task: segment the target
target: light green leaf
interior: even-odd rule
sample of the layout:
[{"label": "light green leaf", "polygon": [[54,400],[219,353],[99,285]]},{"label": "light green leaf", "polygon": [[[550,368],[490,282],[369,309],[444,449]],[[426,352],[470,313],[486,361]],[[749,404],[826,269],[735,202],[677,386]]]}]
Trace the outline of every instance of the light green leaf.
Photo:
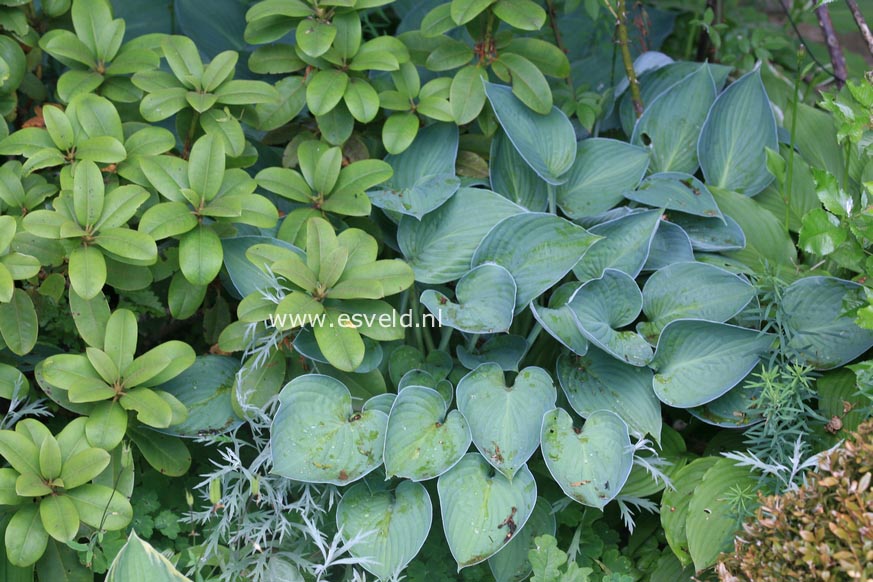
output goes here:
[{"label": "light green leaf", "polygon": [[48,541],[48,535],[41,521],[37,504],[30,504],[16,511],[6,527],[5,536],[6,557],[12,565],[21,567],[33,565],[44,554]]},{"label": "light green leaf", "polygon": [[90,300],[100,293],[106,281],[106,264],[103,254],[95,246],[83,246],[75,248],[69,255],[69,278],[73,290],[85,300]]},{"label": "light green leaf", "polygon": [[20,289],[15,289],[11,301],[7,303],[0,303],[0,335],[5,343],[7,348],[15,354],[22,356],[31,351],[36,343],[38,332],[38,320],[36,311],[28,294]]},{"label": "light green leaf", "polygon": [[484,106],[486,99],[486,94],[483,82],[487,80],[487,74],[484,69],[471,65],[467,65],[459,70],[454,76],[451,84],[449,100],[454,120],[458,125],[464,125],[476,119]]},{"label": "light green leaf", "polygon": [[179,247],[179,262],[181,270],[190,283],[197,285],[208,285],[218,274],[221,268],[223,259],[223,253],[220,239],[214,230],[209,226],[201,224],[181,237]]},{"label": "light green leaf", "polygon": [[74,504],[66,495],[48,495],[39,504],[40,517],[44,528],[49,535],[60,542],[69,542],[75,537],[79,527],[79,516]]}]

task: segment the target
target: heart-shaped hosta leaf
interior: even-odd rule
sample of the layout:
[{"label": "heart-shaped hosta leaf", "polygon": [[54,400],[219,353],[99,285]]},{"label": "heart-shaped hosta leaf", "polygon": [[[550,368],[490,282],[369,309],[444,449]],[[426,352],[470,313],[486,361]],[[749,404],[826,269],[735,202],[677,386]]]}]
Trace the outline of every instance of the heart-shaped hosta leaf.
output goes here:
[{"label": "heart-shaped hosta leaf", "polygon": [[736,221],[728,215],[721,218],[708,218],[679,213],[670,213],[669,218],[670,222],[683,230],[689,239],[694,250],[702,252],[717,252],[731,250],[738,250],[744,248],[746,244],[746,239],[742,229]]},{"label": "heart-shaped hosta leaf", "polygon": [[643,289],[643,312],[650,321],[639,325],[638,330],[651,340],[655,341],[662,328],[671,321],[678,319],[703,319],[716,322],[725,322],[739,313],[755,296],[755,288],[742,278],[719,267],[697,262],[683,262],[670,265],[654,273],[647,281]]},{"label": "heart-shaped hosta leaf", "polygon": [[690,215],[713,218],[722,218],[722,214],[717,205],[711,193],[702,182],[688,174],[676,172],[665,172],[652,175],[645,179],[638,189],[624,193],[625,197],[631,200],[657,208],[680,211]]},{"label": "heart-shaped hosta leaf", "polygon": [[531,312],[535,318],[545,330],[563,345],[578,355],[584,355],[588,350],[588,341],[582,333],[571,308],[567,303],[579,287],[579,283],[566,283],[555,289],[552,293],[549,300],[549,307],[538,307],[535,302],[531,302]]},{"label": "heart-shaped hosta leaf", "polygon": [[571,415],[560,407],[546,413],[543,421],[541,437],[542,453],[549,471],[566,495],[582,504],[601,509],[618,494],[629,476],[633,462],[633,454],[627,426],[616,414],[605,410],[597,411],[590,415],[581,429],[575,427]]},{"label": "heart-shaped hosta leaf", "polygon": [[383,412],[387,415],[389,414],[394,401],[396,397],[396,394],[390,393],[382,393],[384,394],[379,394],[368,399],[362,406],[362,411],[373,410],[378,410]]},{"label": "heart-shaped hosta leaf", "polygon": [[651,152],[651,165],[654,172],[678,171],[694,174],[698,167],[696,147],[702,126],[709,110],[716,97],[716,85],[711,73],[709,65],[703,63],[698,69],[667,89],[656,98],[646,105],[644,113],[635,126],[631,143],[647,146]]},{"label": "heart-shaped hosta leaf", "polygon": [[548,203],[548,184],[536,174],[518,153],[504,132],[498,131],[492,140],[490,154],[490,180],[492,190],[520,205],[534,212],[540,212],[545,211]]},{"label": "heart-shaped hosta leaf", "polygon": [[648,257],[642,271],[654,271],[660,269],[676,262],[694,261],[693,248],[688,236],[681,227],[663,220],[659,225],[651,244]]},{"label": "heart-shaped hosta leaf", "polygon": [[557,361],[557,377],[570,405],[582,418],[587,418],[599,410],[611,410],[625,421],[631,434],[639,439],[648,434],[659,442],[662,424],[660,404],[652,390],[652,372],[647,368],[630,366],[593,347],[585,356],[562,354]]},{"label": "heart-shaped hosta leaf", "polygon": [[344,485],[361,478],[381,464],[388,416],[377,410],[369,410],[354,414],[350,392],[343,383],[331,377],[318,374],[307,374],[294,379],[283,388],[279,396],[280,404],[271,427],[271,443],[274,472],[288,478],[305,482]]},{"label": "heart-shaped hosta leaf", "polygon": [[655,355],[650,365],[655,372],[653,383],[655,394],[665,404],[680,408],[690,408],[712,401],[725,393],[742,380],[757,364],[761,355],[772,346],[773,340],[771,335],[759,331],[726,324],[702,320],[680,319],[667,324],[661,333]]},{"label": "heart-shaped hosta leaf", "polygon": [[497,582],[522,582],[530,576],[532,569],[527,553],[533,548],[533,538],[543,535],[555,535],[557,524],[551,505],[545,498],[538,497],[533,511],[525,526],[518,531],[504,548],[488,560],[489,567]]},{"label": "heart-shaped hosta leaf", "polygon": [[562,177],[570,168],[576,156],[577,148],[575,133],[572,125],[564,113],[556,107],[552,107],[551,112],[544,116],[533,111],[512,94],[510,87],[485,82],[485,91],[499,123],[520,155],[527,163],[542,179],[551,184],[563,183]]},{"label": "heart-shaped hosta leaf", "polygon": [[524,208],[493,192],[476,188],[462,188],[436,210],[423,217],[420,221],[410,216],[402,217],[398,226],[397,239],[398,245],[415,274],[415,280],[423,283],[438,284],[456,280],[469,271],[470,262],[477,247],[489,231],[504,218],[525,212]]},{"label": "heart-shaped hosta leaf", "polygon": [[388,211],[393,211],[412,216],[418,219],[439,207],[455,193],[460,187],[460,181],[455,175],[438,175],[434,176],[426,176],[418,180],[414,185],[404,188],[390,188],[368,191],[368,195],[373,205]]},{"label": "heart-shaped hosta leaf", "polygon": [[482,562],[492,556],[510,541],[518,529],[523,527],[530,516],[536,502],[537,489],[535,480],[528,467],[523,467],[511,481],[492,467],[477,453],[471,453],[464,456],[458,464],[439,478],[437,487],[439,496],[443,526],[447,543],[460,569]]},{"label": "heart-shaped hosta leaf", "polygon": [[590,246],[601,239],[583,228],[557,216],[543,213],[525,213],[506,218],[492,229],[477,248],[472,260],[474,266],[489,262],[494,262],[504,267],[511,273],[517,284],[516,313],[520,312],[530,302],[562,279],[580,259]]},{"label": "heart-shaped hosta leaf", "polygon": [[573,269],[574,274],[581,282],[600,277],[605,269],[610,268],[624,272],[632,277],[636,277],[642,269],[648,257],[651,245],[660,221],[660,210],[637,212],[591,227],[590,233],[605,237],[590,249]]},{"label": "heart-shaped hosta leaf", "polygon": [[776,123],[761,76],[760,69],[755,69],[730,85],[716,100],[710,110],[702,129],[698,144],[698,157],[707,184],[751,196],[758,194],[774,179],[767,168],[765,148],[778,150]]},{"label": "heart-shaped hosta leaf", "polygon": [[821,370],[836,368],[850,361],[873,346],[873,331],[861,328],[855,322],[853,316],[847,313],[852,307],[866,304],[863,287],[856,283],[829,277],[808,277],[796,281],[785,290],[779,308],[783,315],[783,321],[789,340],[786,347],[795,353],[795,357],[805,364]]},{"label": "heart-shaped hosta leaf", "polygon": [[518,371],[518,365],[528,350],[528,345],[525,338],[517,335],[494,335],[473,352],[469,351],[465,345],[459,345],[456,352],[458,359],[465,368],[472,370],[484,363],[493,362],[497,364],[505,371]]},{"label": "heart-shaped hosta leaf", "polygon": [[365,559],[362,566],[381,580],[388,580],[400,573],[418,553],[426,539],[432,523],[432,504],[428,493],[421,484],[403,481],[392,491],[372,491],[367,483],[360,483],[348,488],[337,507],[336,524],[346,542],[359,536],[372,532],[350,548],[349,552],[353,557]]},{"label": "heart-shaped hosta leaf", "polygon": [[635,332],[629,331],[618,331],[619,328],[629,325],[639,316],[643,303],[642,294],[633,278],[623,272],[607,268],[600,278],[587,282],[576,291],[569,304],[577,320],[580,329],[587,339],[614,357],[635,366],[644,366],[652,359],[652,348],[644,338]]},{"label": "heart-shaped hosta leaf", "polygon": [[446,379],[438,380],[431,374],[425,370],[414,369],[404,374],[397,386],[397,392],[409,386],[419,386],[433,389],[439,393],[445,400],[448,405],[451,405],[454,397],[454,389],[452,383]]},{"label": "heart-shaped hosta leaf", "polygon": [[393,175],[385,184],[385,188],[402,189],[411,188],[423,178],[427,176],[455,176],[455,170],[459,139],[459,133],[456,125],[448,123],[435,123],[421,129],[417,137],[409,147],[402,154],[386,156],[385,161],[393,168]]},{"label": "heart-shaped hosta leaf", "polygon": [[646,173],[649,162],[649,154],[645,149],[612,139],[592,138],[579,143],[578,154],[572,167],[566,178],[566,182],[557,188],[557,202],[563,212],[572,219],[596,215],[610,209],[623,200],[624,192],[634,189]]},{"label": "heart-shaped hosta leaf", "polygon": [[455,465],[466,452],[471,442],[471,434],[467,421],[461,413],[455,410],[447,413],[448,404],[443,396],[434,389],[418,386],[408,386],[401,390],[394,401],[389,415],[384,450],[386,477],[399,476],[419,481],[437,477]]},{"label": "heart-shaped hosta leaf", "polygon": [[508,331],[512,321],[515,307],[516,283],[509,271],[499,265],[486,263],[471,270],[458,281],[455,292],[458,303],[453,303],[443,294],[437,291],[428,289],[421,294],[420,301],[437,319],[440,324],[469,333],[495,333]]},{"label": "heart-shaped hosta leaf", "polygon": [[543,414],[554,407],[557,395],[551,376],[542,368],[530,367],[520,370],[512,386],[507,386],[503,371],[498,364],[489,363],[481,365],[462,379],[457,386],[457,406],[469,423],[474,444],[486,460],[511,480],[537,449]]}]

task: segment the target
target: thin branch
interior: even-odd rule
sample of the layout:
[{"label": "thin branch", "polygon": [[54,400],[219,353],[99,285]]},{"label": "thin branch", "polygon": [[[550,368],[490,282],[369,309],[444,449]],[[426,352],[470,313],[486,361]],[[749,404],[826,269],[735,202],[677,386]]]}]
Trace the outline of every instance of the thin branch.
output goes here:
[{"label": "thin branch", "polygon": [[[553,0],[546,0],[548,11],[549,23],[555,37],[556,45],[564,54],[568,54],[569,52],[564,43],[562,35],[559,28],[558,23],[556,7]],[[575,101],[575,91],[572,79],[572,74],[568,74],[566,81],[571,94],[571,98]]]},{"label": "thin branch", "polygon": [[842,88],[848,76],[847,71],[845,58],[833,25],[827,5],[823,4],[814,9],[827,45],[831,61],[834,71],[835,81],[838,88]]},{"label": "thin branch", "polygon": [[854,19],[860,30],[863,37],[867,44],[869,52],[873,55],[873,35],[856,1],[857,0],[845,0],[852,14]]},{"label": "thin branch", "polygon": [[643,113],[643,104],[641,96],[639,82],[635,73],[633,59],[630,50],[627,23],[626,0],[618,0],[617,5],[617,11],[612,13],[616,18],[616,23],[620,48],[625,69],[626,74],[629,82],[629,87],[636,118],[640,118]]}]

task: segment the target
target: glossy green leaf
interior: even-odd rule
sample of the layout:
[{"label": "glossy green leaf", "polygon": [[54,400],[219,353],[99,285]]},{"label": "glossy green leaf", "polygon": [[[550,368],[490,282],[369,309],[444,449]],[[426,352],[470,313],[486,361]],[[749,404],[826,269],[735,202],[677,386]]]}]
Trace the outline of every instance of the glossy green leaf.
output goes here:
[{"label": "glossy green leaf", "polygon": [[689,507],[692,497],[704,474],[717,463],[724,459],[716,457],[702,457],[692,461],[678,471],[674,477],[675,486],[665,490],[661,503],[661,524],[664,530],[668,544],[673,552],[684,565],[691,562],[688,552],[688,541],[686,533],[686,523]]},{"label": "glossy green leaf", "polygon": [[191,456],[185,444],[181,439],[163,434],[147,429],[135,429],[129,426],[127,435],[133,442],[146,460],[156,471],[169,476],[180,476],[185,474],[191,466]]},{"label": "glossy green leaf", "polygon": [[38,332],[38,319],[32,301],[25,291],[15,288],[11,301],[7,303],[0,303],[0,336],[10,351],[17,355],[24,355],[31,351],[36,343]]},{"label": "glossy green leaf", "polygon": [[37,504],[31,504],[18,509],[6,526],[5,537],[6,557],[12,565],[21,567],[33,565],[45,552],[49,537],[41,521]]},{"label": "glossy green leaf", "polygon": [[182,272],[189,281],[196,285],[207,285],[217,276],[222,266],[223,254],[221,242],[215,231],[211,227],[201,224],[181,237],[179,248],[179,263]]},{"label": "glossy green leaf", "polygon": [[79,527],[79,516],[74,504],[69,498],[63,495],[55,496],[50,495],[44,498],[39,504],[40,519],[47,533],[53,538],[62,542],[69,542],[75,537]]}]

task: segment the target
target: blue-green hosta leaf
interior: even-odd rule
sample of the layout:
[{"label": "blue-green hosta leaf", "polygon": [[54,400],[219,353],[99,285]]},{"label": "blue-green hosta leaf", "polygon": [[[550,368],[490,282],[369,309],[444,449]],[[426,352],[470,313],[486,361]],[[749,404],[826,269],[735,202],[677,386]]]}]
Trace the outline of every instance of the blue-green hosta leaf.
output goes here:
[{"label": "blue-green hosta leaf", "polygon": [[188,412],[186,420],[160,431],[177,436],[192,437],[221,434],[239,426],[243,421],[234,411],[232,404],[232,391],[240,365],[236,358],[214,355],[199,355],[192,366],[168,382],[154,387],[170,394],[184,404]]},{"label": "blue-green hosta leaf", "polygon": [[648,257],[642,271],[654,271],[665,267],[676,262],[695,261],[691,240],[682,228],[669,222],[662,220],[659,225],[651,244]]},{"label": "blue-green hosta leaf", "polygon": [[861,328],[855,322],[849,310],[865,303],[863,288],[857,283],[829,277],[808,277],[796,281],[785,290],[779,308],[783,316],[783,323],[789,338],[787,346],[801,363],[823,370],[836,368],[852,360],[873,346],[873,331]]},{"label": "blue-green hosta leaf", "polygon": [[351,395],[343,383],[331,377],[318,374],[308,374],[296,378],[285,386],[279,396],[280,404],[271,427],[271,443],[274,472],[288,478],[305,482],[345,485],[359,479],[382,464],[382,454],[388,417],[378,410],[353,413]]},{"label": "blue-green hosta leaf", "polygon": [[749,414],[749,410],[753,407],[761,392],[761,387],[758,382],[761,368],[759,366],[747,376],[743,382],[718,398],[701,406],[687,409],[693,416],[711,425],[728,428],[745,428],[764,420],[762,416]]},{"label": "blue-green hosta leaf", "polygon": [[505,218],[525,212],[524,208],[491,191],[471,188],[462,188],[445,203],[436,210],[423,217],[420,221],[410,216],[405,216],[400,220],[397,237],[399,247],[415,274],[416,281],[433,284],[445,283],[459,278],[469,271],[472,258],[481,241],[495,225]]},{"label": "blue-green hosta leaf", "polygon": [[[690,500],[686,521],[686,532],[689,552],[696,570],[700,571],[713,565],[721,553],[733,550],[735,534],[741,529],[741,521],[745,515],[737,515],[731,504],[725,502],[725,498],[733,491],[745,489],[754,490],[758,482],[757,476],[753,475],[748,467],[737,467],[734,460],[723,458],[714,463],[703,475]],[[753,501],[751,505],[756,506],[757,502]]]},{"label": "blue-green hosta leaf", "polygon": [[541,437],[542,454],[550,473],[567,496],[584,505],[601,509],[618,494],[630,474],[633,462],[633,452],[626,423],[614,413],[604,410],[597,411],[591,414],[580,429],[576,427],[570,414],[561,408],[555,408],[544,415]]},{"label": "blue-green hosta leaf", "polygon": [[655,355],[650,365],[655,372],[653,383],[655,393],[661,401],[670,406],[681,408],[690,408],[704,404],[721,396],[740,382],[758,363],[759,359],[773,344],[773,336],[758,331],[726,324],[702,320],[680,319],[668,323],[661,332]]},{"label": "blue-green hosta leaf", "polygon": [[649,164],[649,154],[645,149],[612,139],[592,138],[580,142],[577,155],[564,183],[557,188],[557,202],[562,211],[573,219],[596,215],[609,210],[624,199],[624,192],[634,189],[644,177]]},{"label": "blue-green hosta leaf", "polygon": [[268,244],[278,246],[293,251],[301,257],[306,256],[300,249],[280,239],[269,237],[247,235],[222,239],[224,266],[230,279],[229,286],[225,280],[225,285],[233,294],[234,290],[240,297],[245,297],[257,291],[273,287],[273,279],[247,258],[246,253],[249,248],[258,244]]},{"label": "blue-green hosta leaf", "polygon": [[660,221],[660,210],[638,212],[599,224],[590,228],[589,232],[605,238],[588,251],[573,269],[574,274],[581,282],[600,277],[606,269],[615,269],[634,277],[638,275],[645,264]]},{"label": "blue-green hosta leaf", "polygon": [[637,327],[647,338],[654,340],[666,324],[676,319],[703,319],[715,322],[725,322],[739,313],[755,296],[755,288],[745,280],[730,272],[715,266],[697,262],[684,262],[672,264],[654,273],[647,281],[643,289],[643,311],[649,321]]},{"label": "blue-green hosta leaf", "polygon": [[656,441],[660,440],[662,422],[660,404],[652,390],[652,373],[649,369],[626,364],[593,347],[585,356],[562,354],[557,361],[557,378],[572,408],[583,418],[588,418],[599,409],[612,411],[625,421],[631,434],[640,439],[649,433]]},{"label": "blue-green hosta leaf", "polygon": [[399,391],[389,414],[384,449],[386,477],[398,476],[418,481],[434,478],[444,473],[457,463],[468,449],[471,442],[471,434],[467,421],[461,413],[455,410],[447,412],[448,404],[443,396],[435,390],[420,386],[409,386]]},{"label": "blue-green hosta leaf", "polygon": [[568,304],[576,318],[580,330],[588,340],[614,357],[634,366],[644,366],[652,359],[652,348],[641,335],[631,331],[617,331],[621,328],[631,324],[640,314],[643,302],[642,293],[633,278],[623,272],[607,268],[600,278],[589,281],[578,289]]},{"label": "blue-green hosta leaf", "polygon": [[561,184],[564,180],[563,175],[570,169],[577,154],[577,148],[575,132],[571,123],[564,113],[556,107],[552,107],[551,112],[546,115],[542,115],[531,110],[523,102],[513,95],[510,87],[485,82],[485,91],[499,123],[520,155],[541,178],[550,184]]},{"label": "blue-green hosta leaf", "polygon": [[491,363],[480,366],[468,374],[458,383],[457,394],[458,408],[469,422],[474,444],[486,460],[509,479],[513,479],[516,473],[537,449],[543,414],[554,407],[557,396],[556,388],[549,374],[541,368],[529,367],[520,371],[512,385],[508,387],[502,370],[498,364]]},{"label": "blue-green hosta leaf", "polygon": [[530,517],[536,502],[537,488],[535,479],[527,467],[523,467],[511,481],[495,470],[477,453],[471,453],[464,456],[458,464],[439,478],[437,485],[444,531],[448,545],[459,569],[479,563],[492,556],[509,542],[515,532],[523,527]]},{"label": "blue-green hosta leaf", "polygon": [[689,214],[703,217],[722,218],[722,214],[717,205],[712,195],[703,183],[689,174],[674,172],[665,172],[652,175],[645,179],[636,190],[625,193],[625,197],[631,200],[657,208],[679,211]]},{"label": "blue-green hosta leaf", "polygon": [[761,77],[760,69],[755,69],[731,84],[715,101],[702,128],[698,144],[698,157],[707,184],[749,196],[758,195],[774,178],[767,169],[765,148],[778,149],[776,123]]},{"label": "blue-green hosta leaf", "polygon": [[426,539],[432,524],[432,504],[426,489],[421,484],[403,481],[392,491],[372,491],[366,483],[355,484],[346,491],[337,507],[336,524],[346,542],[369,531],[373,533],[351,547],[349,553],[356,558],[366,559],[362,566],[381,580],[388,580],[400,573],[419,552]]},{"label": "blue-green hosta leaf", "polygon": [[372,397],[365,402],[362,407],[362,411],[373,410],[381,411],[387,415],[389,414],[394,401],[396,397],[396,394],[390,393],[383,393]]},{"label": "blue-green hosta leaf", "polygon": [[510,272],[498,265],[487,263],[474,268],[462,277],[457,284],[455,292],[458,303],[453,303],[443,294],[434,290],[426,290],[421,295],[420,301],[437,319],[439,323],[468,333],[496,333],[508,331],[512,322],[515,306],[516,284]]},{"label": "blue-green hosta leaf", "polygon": [[461,365],[468,369],[472,370],[485,363],[492,362],[496,363],[505,371],[518,371],[518,365],[528,350],[528,345],[524,336],[501,334],[490,338],[473,352],[469,351],[464,345],[458,345],[456,353]]},{"label": "blue-green hosta leaf", "polygon": [[563,345],[578,355],[584,355],[588,350],[588,342],[579,327],[571,307],[567,304],[580,285],[576,283],[565,283],[553,291],[549,299],[549,307],[537,306],[535,302],[531,302],[531,311],[534,317],[546,331]]},{"label": "blue-green hosta leaf", "polygon": [[533,538],[543,535],[555,535],[557,524],[551,505],[545,498],[538,497],[532,513],[528,521],[523,528],[515,533],[509,543],[500,551],[488,560],[489,567],[497,582],[521,582],[530,576],[532,569],[528,556],[528,551],[534,548]]},{"label": "blue-green hosta leaf", "polygon": [[491,142],[490,157],[490,182],[493,190],[520,205],[534,212],[540,212],[545,211],[548,203],[548,184],[544,181],[529,167],[509,140],[504,132],[498,131]]},{"label": "blue-green hosta leaf", "polygon": [[491,230],[476,250],[472,260],[474,266],[489,262],[494,262],[504,267],[511,273],[517,284],[516,313],[520,312],[530,302],[561,280],[600,237],[593,235],[581,227],[554,215],[542,213],[524,213],[504,219]]},{"label": "blue-green hosta leaf", "polygon": [[412,187],[397,189],[389,188],[369,191],[367,194],[373,205],[388,211],[398,212],[420,219],[426,214],[433,211],[447,201],[459,189],[461,184],[460,179],[453,175],[444,174],[421,177]]},{"label": "blue-green hosta leaf", "polygon": [[407,371],[400,380],[397,385],[398,392],[409,386],[420,386],[433,389],[439,393],[445,400],[447,405],[451,405],[454,397],[454,388],[451,382],[445,379],[438,379],[429,372],[419,369],[415,369]]},{"label": "blue-green hosta leaf", "polygon": [[716,97],[717,89],[708,64],[702,64],[697,70],[670,87],[647,105],[643,114],[636,124],[631,140],[634,144],[647,146],[651,152],[651,167],[654,172],[682,172],[693,174],[698,168],[696,147],[700,133],[708,112]]},{"label": "blue-green hosta leaf", "polygon": [[418,370],[426,372],[437,380],[443,380],[449,375],[453,367],[452,355],[444,351],[435,350],[430,352],[426,357],[416,348],[406,345],[401,345],[390,352],[388,364],[389,377],[398,389],[402,380],[409,371]]},{"label": "blue-green hosta leaf", "polygon": [[455,176],[455,169],[459,140],[458,128],[454,124],[442,123],[434,123],[420,130],[414,142],[401,154],[385,156],[385,160],[394,170],[392,177],[384,184],[385,188],[399,189],[399,190],[412,188],[426,176]]},{"label": "blue-green hosta leaf", "polygon": [[745,247],[746,239],[742,229],[736,221],[728,215],[721,218],[707,218],[681,213],[670,213],[669,221],[682,229],[690,240],[693,250],[701,252],[717,252],[735,250],[739,250]]}]

